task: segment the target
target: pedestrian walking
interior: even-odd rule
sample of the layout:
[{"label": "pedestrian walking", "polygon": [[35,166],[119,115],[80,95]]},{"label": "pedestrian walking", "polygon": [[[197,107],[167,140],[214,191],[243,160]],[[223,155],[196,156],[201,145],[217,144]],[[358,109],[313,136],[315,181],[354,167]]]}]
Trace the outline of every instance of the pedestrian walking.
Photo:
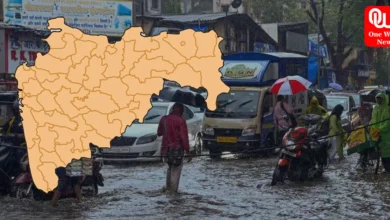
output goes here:
[{"label": "pedestrian walking", "polygon": [[335,106],[329,118],[329,135],[332,147],[331,150],[330,155],[330,159],[333,161],[337,153],[339,157],[341,159],[343,159],[344,158],[343,153],[344,131],[345,132],[343,128],[342,127],[341,120],[341,116],[344,110],[343,106],[339,104]]},{"label": "pedestrian walking", "polygon": [[189,157],[188,162],[192,161],[189,150],[189,144],[188,131],[186,122],[182,116],[183,114],[184,108],[182,104],[175,103],[172,108],[173,108],[172,112],[168,115],[161,118],[159,124],[157,134],[158,132],[158,136],[162,136],[162,154],[163,162],[168,164],[168,167],[166,181],[166,190],[173,192],[177,192],[179,185],[181,173],[183,165],[184,152],[186,152]]},{"label": "pedestrian walking", "polygon": [[376,96],[376,104],[373,110],[372,117],[370,124],[374,124],[371,126],[377,128],[380,130],[381,139],[380,144],[380,148],[382,163],[384,168],[386,172],[390,173],[390,120],[389,122],[390,115],[388,103],[388,97],[383,93],[378,93]]}]

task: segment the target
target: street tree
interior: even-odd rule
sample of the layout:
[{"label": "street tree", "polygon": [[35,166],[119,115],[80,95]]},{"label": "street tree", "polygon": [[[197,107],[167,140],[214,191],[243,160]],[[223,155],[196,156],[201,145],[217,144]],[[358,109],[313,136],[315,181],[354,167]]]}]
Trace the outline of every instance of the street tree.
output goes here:
[{"label": "street tree", "polygon": [[246,6],[246,8],[250,9],[250,13],[254,19],[263,24],[268,23],[273,23],[292,22],[308,20],[307,19],[304,14],[304,10],[302,10],[298,7],[299,5],[297,0],[280,0],[276,1],[262,0],[249,0],[244,2]]},{"label": "street tree", "polygon": [[191,13],[197,13],[212,12],[213,10],[213,1],[207,0],[190,0],[191,2]]},{"label": "street tree", "polygon": [[178,14],[182,14],[181,0],[164,0],[162,1],[163,9],[163,13],[166,14],[171,15]]},{"label": "street tree", "polygon": [[329,55],[332,61],[331,64],[337,73],[341,73],[343,64],[346,58],[350,56],[354,49],[353,46],[364,46],[363,41],[363,22],[362,15],[366,6],[370,4],[375,4],[374,0],[309,0],[310,9],[305,12],[314,24],[318,24],[318,31],[322,36],[324,42],[328,49]]}]

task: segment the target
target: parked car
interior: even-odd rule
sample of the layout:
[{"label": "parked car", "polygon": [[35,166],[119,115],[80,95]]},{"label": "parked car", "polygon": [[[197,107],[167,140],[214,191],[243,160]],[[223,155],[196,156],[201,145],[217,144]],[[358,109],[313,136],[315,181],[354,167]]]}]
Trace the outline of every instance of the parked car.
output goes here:
[{"label": "parked car", "polygon": [[[174,103],[172,102],[152,102],[152,107],[144,118],[143,124],[136,121],[131,126],[126,128],[125,132],[119,137],[114,138],[111,142],[111,147],[107,149],[103,148],[102,152],[103,160],[108,161],[156,161],[160,160],[159,156],[161,156],[161,145],[162,137],[157,137],[157,130],[160,119],[165,115],[168,115],[172,110]],[[196,113],[188,106],[184,106],[184,112],[183,116],[187,123],[190,146],[190,151],[201,151],[201,127],[203,120],[203,113]],[[154,156],[148,158],[140,156]]]},{"label": "parked car", "polygon": [[344,111],[341,117],[342,123],[343,128],[347,131],[348,131],[357,127],[361,125],[360,118],[358,112],[358,108],[355,103],[353,97],[349,94],[342,93],[338,94],[329,94],[326,96],[327,100],[327,109],[330,115],[336,105],[340,104],[344,107]]},{"label": "parked car", "polygon": [[362,104],[362,95],[357,92],[350,92],[346,91],[347,92],[332,92],[328,95],[348,95],[352,96],[353,99],[355,103],[356,107],[360,108]]}]

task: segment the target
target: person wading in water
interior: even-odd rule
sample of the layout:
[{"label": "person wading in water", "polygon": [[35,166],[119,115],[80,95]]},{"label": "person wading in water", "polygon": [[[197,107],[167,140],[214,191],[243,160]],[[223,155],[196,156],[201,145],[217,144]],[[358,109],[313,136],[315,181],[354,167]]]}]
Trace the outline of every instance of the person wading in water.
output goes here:
[{"label": "person wading in water", "polygon": [[162,154],[163,162],[168,164],[167,176],[166,181],[166,190],[173,192],[177,192],[180,180],[181,171],[183,166],[183,162],[184,152],[185,151],[189,157],[188,161],[189,163],[192,159],[189,153],[189,144],[188,131],[186,121],[182,118],[183,112],[183,105],[175,103],[172,108],[173,108],[172,112],[168,115],[161,118],[159,124],[157,132],[158,136],[163,136],[162,141]]}]

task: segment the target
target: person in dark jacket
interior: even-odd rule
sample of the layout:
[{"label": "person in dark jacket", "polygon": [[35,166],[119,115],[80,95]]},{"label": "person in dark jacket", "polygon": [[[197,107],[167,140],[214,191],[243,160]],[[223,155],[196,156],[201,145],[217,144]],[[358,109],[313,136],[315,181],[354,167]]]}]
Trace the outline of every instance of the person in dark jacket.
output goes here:
[{"label": "person in dark jacket", "polygon": [[[175,103],[172,108],[173,108],[172,112],[168,115],[161,118],[159,124],[157,132],[158,136],[162,136],[162,145],[161,152],[164,163],[167,162],[167,158],[168,152],[174,148],[180,148],[187,153],[189,157],[188,162],[192,161],[189,150],[190,150],[189,144],[188,131],[186,122],[182,116],[183,114],[184,108],[182,104]],[[166,188],[168,191],[177,192],[179,184],[181,172],[183,165],[182,161],[181,164],[177,166],[168,163],[167,177],[166,182]]]},{"label": "person in dark jacket", "polygon": [[22,124],[22,119],[20,113],[19,106],[19,102],[17,99],[13,104],[13,114],[14,116],[5,123],[2,128],[2,132],[5,134],[15,134],[19,136],[23,137],[24,132]]}]

